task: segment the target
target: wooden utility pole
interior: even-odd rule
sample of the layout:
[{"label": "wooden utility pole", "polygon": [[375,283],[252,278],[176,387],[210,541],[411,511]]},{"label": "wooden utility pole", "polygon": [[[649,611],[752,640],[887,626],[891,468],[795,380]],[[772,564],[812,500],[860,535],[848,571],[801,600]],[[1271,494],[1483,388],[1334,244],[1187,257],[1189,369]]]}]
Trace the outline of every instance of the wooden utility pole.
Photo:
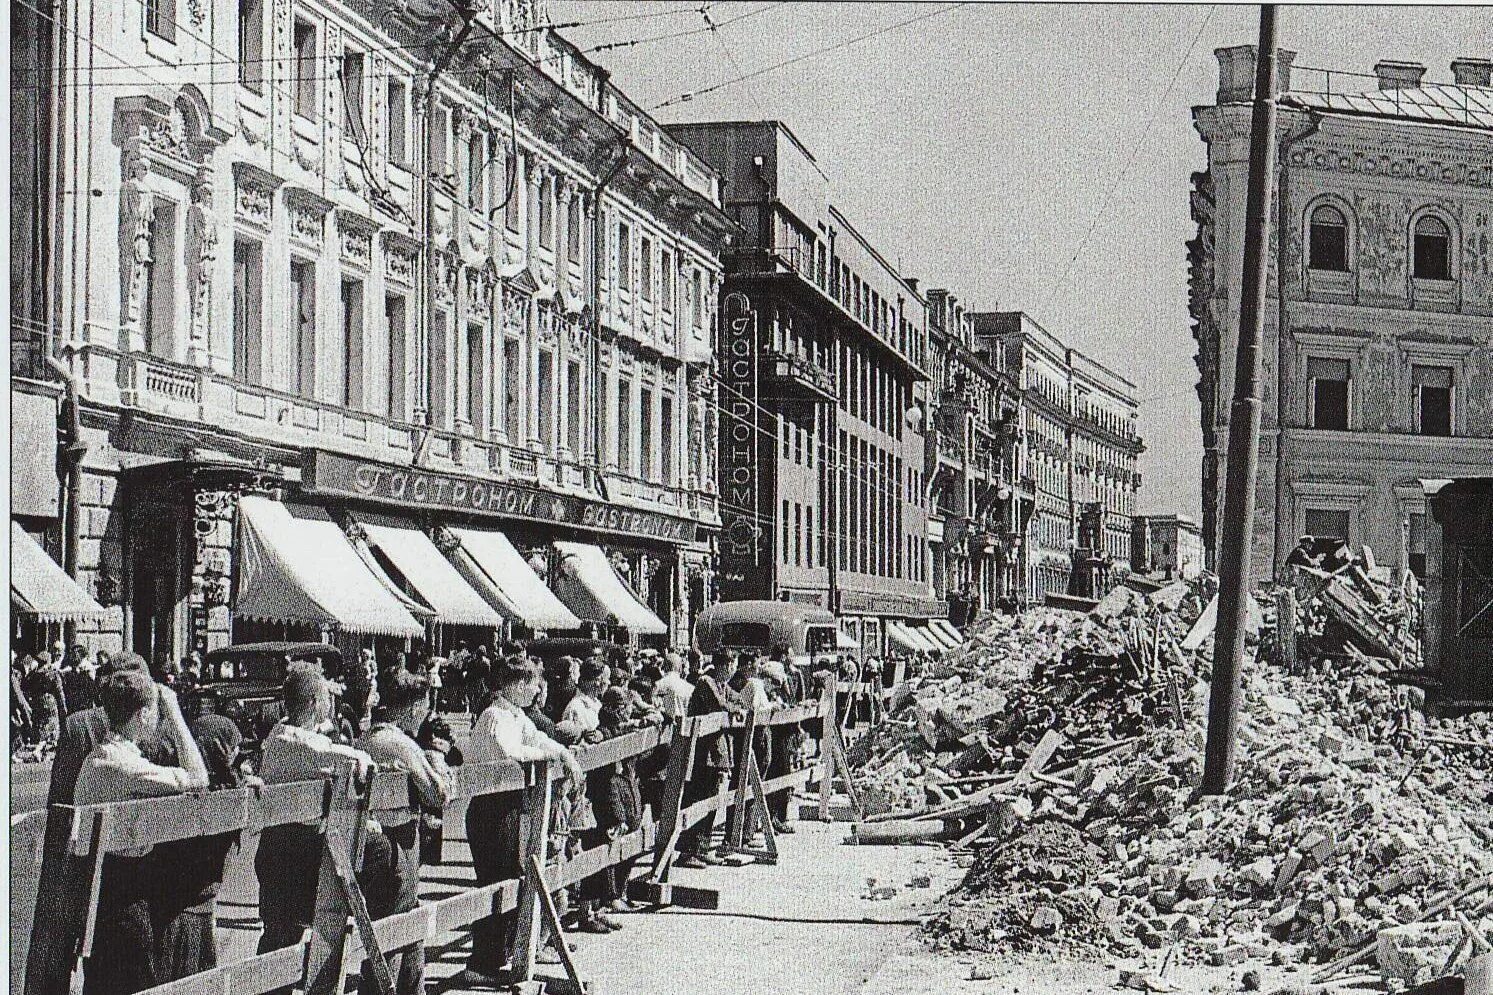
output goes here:
[{"label": "wooden utility pole", "polygon": [[1276,91],[1277,81],[1276,6],[1261,5],[1252,115],[1240,313],[1237,336],[1234,391],[1230,414],[1223,516],[1218,560],[1220,583],[1204,772],[1201,788],[1204,794],[1226,794],[1234,775],[1241,674],[1249,583],[1261,412],[1259,366],[1264,298],[1267,284],[1270,211],[1276,151]]}]

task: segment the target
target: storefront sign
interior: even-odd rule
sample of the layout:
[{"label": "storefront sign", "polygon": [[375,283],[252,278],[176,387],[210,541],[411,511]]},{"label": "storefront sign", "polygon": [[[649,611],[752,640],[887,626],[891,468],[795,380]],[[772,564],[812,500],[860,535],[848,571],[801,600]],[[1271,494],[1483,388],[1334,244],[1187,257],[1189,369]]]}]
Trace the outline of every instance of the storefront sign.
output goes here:
[{"label": "storefront sign", "polygon": [[590,530],[648,538],[679,544],[696,540],[696,523],[689,520],[592,501],[505,482],[489,481],[412,467],[383,464],[315,450],[304,453],[301,488],[308,493],[347,497],[407,507],[488,515],[568,525]]},{"label": "storefront sign", "polygon": [[772,534],[770,517],[763,513],[761,497],[765,469],[770,466],[771,452],[764,452],[762,427],[759,422],[758,373],[758,316],[746,294],[734,292],[724,298],[720,331],[719,409],[721,413],[719,433],[720,511],[722,523],[719,552],[721,594],[727,600],[768,597],[770,576],[767,561]]}]

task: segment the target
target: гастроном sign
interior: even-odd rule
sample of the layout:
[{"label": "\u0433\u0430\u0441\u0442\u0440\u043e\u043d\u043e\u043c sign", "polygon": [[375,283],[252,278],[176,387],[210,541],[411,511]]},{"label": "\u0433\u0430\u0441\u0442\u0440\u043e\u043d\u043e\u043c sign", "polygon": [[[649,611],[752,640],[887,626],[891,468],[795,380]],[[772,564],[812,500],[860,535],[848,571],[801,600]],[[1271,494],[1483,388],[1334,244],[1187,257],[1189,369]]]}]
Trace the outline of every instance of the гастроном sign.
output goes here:
[{"label": "\u0433\u0430\u0441\u0442\u0440\u043e\u043d\u043e\u043c sign", "polygon": [[547,492],[534,488],[352,458],[316,450],[306,451],[302,469],[302,487],[307,493],[341,496],[392,504],[564,524],[592,530],[620,533],[678,543],[695,541],[696,522]]}]

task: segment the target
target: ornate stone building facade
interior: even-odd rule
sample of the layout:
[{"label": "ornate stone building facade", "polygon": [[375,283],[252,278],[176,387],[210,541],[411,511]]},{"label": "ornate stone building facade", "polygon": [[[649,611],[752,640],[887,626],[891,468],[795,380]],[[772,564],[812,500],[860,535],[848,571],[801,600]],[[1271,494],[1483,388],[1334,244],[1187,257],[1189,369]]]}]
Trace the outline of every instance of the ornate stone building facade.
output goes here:
[{"label": "ornate stone building facade", "polygon": [[[19,23],[12,50],[33,90],[43,140],[15,160],[37,188],[36,217],[19,222],[25,320],[15,325],[31,356],[54,356],[78,390],[84,477],[74,523],[81,532],[79,574],[111,607],[101,640],[159,656],[258,632],[233,612],[237,557],[234,494],[253,489],[331,509],[365,507],[428,530],[463,521],[501,528],[541,572],[559,569],[550,542],[575,538],[604,547],[617,573],[681,641],[711,593],[716,500],[713,346],[720,257],[734,227],[721,210],[719,176],[656,124],[549,24],[541,4],[500,0],[472,5],[302,0],[189,0],[184,4],[63,2],[57,31],[41,18]],[[15,373],[46,380],[41,363]]]},{"label": "ornate stone building facade", "polygon": [[[1371,75],[1303,69],[1283,50],[1274,218],[1261,359],[1263,412],[1254,539],[1253,575],[1260,580],[1277,572],[1301,533],[1372,545],[1378,562],[1403,571],[1423,562],[1426,507],[1419,479],[1486,475],[1493,464],[1493,100],[1489,60],[1464,58],[1452,64],[1452,82],[1427,82],[1425,66],[1382,61]],[[1254,47],[1219,49],[1220,80],[1216,104],[1194,108],[1194,124],[1207,146],[1208,168],[1194,175],[1191,308],[1197,342],[1204,443],[1202,528],[1210,560],[1216,548],[1238,317]]]}]

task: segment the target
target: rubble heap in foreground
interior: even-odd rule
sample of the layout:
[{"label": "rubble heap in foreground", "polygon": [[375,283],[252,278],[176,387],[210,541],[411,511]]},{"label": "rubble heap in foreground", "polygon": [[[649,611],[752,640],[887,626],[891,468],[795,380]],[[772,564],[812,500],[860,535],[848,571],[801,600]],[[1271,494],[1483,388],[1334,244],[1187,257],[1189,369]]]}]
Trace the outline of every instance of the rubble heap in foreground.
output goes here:
[{"label": "rubble heap in foreground", "polygon": [[[1043,610],[1023,618],[988,617],[972,636],[973,650],[898,692],[887,721],[855,751],[872,791],[913,826],[942,823],[938,836],[972,846],[968,875],[926,929],[936,944],[965,950],[1058,949],[1078,955],[1168,949],[1179,958],[1227,964],[1253,959],[1326,962],[1370,948],[1385,973],[1408,983],[1434,977],[1462,940],[1463,924],[1486,935],[1493,921],[1487,885],[1493,882],[1493,819],[1489,815],[1489,724],[1485,719],[1427,720],[1417,691],[1385,680],[1402,662],[1368,656],[1315,588],[1303,592],[1301,661],[1289,674],[1275,657],[1272,606],[1265,607],[1265,630],[1246,667],[1237,784],[1229,798],[1193,798],[1200,776],[1210,656],[1177,648],[1199,613],[1199,593],[1174,587],[1147,598],[1122,589],[1089,615]],[[1412,607],[1375,586],[1381,604],[1369,605],[1341,580],[1330,580],[1333,598],[1375,617],[1392,638],[1413,619]],[[1063,737],[1049,763],[1027,759],[1053,729]],[[1403,929],[1429,912],[1430,924]],[[857,831],[875,832],[875,816]]]}]

